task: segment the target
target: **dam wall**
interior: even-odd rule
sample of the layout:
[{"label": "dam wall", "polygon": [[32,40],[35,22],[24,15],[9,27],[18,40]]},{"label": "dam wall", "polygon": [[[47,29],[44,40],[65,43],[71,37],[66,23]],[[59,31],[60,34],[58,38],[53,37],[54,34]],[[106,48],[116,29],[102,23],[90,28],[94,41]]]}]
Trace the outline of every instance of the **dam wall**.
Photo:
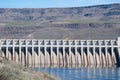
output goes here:
[{"label": "dam wall", "polygon": [[119,50],[120,42],[120,38],[119,38],[115,40],[54,40],[44,39],[46,40],[38,39],[0,39],[0,54],[6,58],[17,63],[21,63],[22,65],[29,66],[29,67],[32,66],[36,67],[41,66],[43,67],[47,65],[48,66],[57,66],[61,67],[64,66],[69,66],[86,65],[84,66],[93,65],[102,65],[100,66],[107,65],[119,65],[120,63],[119,57],[120,55],[120,48]]}]

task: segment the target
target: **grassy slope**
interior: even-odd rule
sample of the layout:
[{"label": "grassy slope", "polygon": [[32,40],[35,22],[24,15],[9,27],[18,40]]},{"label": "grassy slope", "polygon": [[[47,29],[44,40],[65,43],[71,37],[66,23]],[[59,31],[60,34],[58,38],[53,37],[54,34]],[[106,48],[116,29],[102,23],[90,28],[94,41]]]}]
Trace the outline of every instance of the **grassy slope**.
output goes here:
[{"label": "grassy slope", "polygon": [[80,19],[78,20],[68,20],[60,21],[52,22],[52,24],[76,24],[74,23],[78,24],[82,24],[93,23],[120,23],[120,21],[116,19],[117,20],[112,19],[114,20],[101,21],[102,20],[92,19]]},{"label": "grassy slope", "polygon": [[[105,23],[112,23],[110,24],[115,23],[120,23],[120,21],[116,19],[109,20],[103,21],[104,20],[90,19],[80,19],[78,20],[60,20],[62,21],[58,20],[60,21],[48,22],[42,23],[35,21],[14,21],[6,23],[4,23],[4,26],[7,27],[12,27],[10,26],[15,27],[27,27],[31,26],[29,27],[34,26],[32,27],[37,26],[41,26],[45,27],[47,26],[43,24],[49,24],[47,25],[54,24],[81,24],[94,23],[102,23],[100,24]],[[49,26],[48,25],[48,27],[49,27]]]},{"label": "grassy slope", "polygon": [[[36,21],[32,22],[18,21],[7,23],[6,26],[9,25],[9,26],[24,27],[22,28],[27,27],[31,27],[33,28],[21,29],[9,29],[9,28],[1,32],[0,36],[1,36],[0,38],[11,38],[11,34],[14,38],[29,38],[46,39],[63,39],[67,36],[70,39],[116,39],[119,35],[120,37],[120,30],[119,32],[120,28],[120,21],[118,20],[114,20],[104,21],[96,20],[82,19],[80,20],[71,20],[59,21],[43,23],[35,22]],[[67,26],[67,24],[76,24],[74,23],[79,24],[81,25],[76,27],[73,26],[72,28]],[[61,25],[59,24],[63,24],[63,26],[53,26],[56,25]],[[35,26],[39,27],[40,28],[35,28]],[[7,34],[2,34],[5,32]],[[91,23],[91,27],[90,25]],[[34,28],[36,29],[33,29]]]},{"label": "grassy slope", "polygon": [[32,71],[32,69],[23,67],[19,64],[16,64],[5,59],[1,57],[0,58],[0,80],[57,80],[55,78],[45,73],[41,72],[37,73],[37,72]]}]

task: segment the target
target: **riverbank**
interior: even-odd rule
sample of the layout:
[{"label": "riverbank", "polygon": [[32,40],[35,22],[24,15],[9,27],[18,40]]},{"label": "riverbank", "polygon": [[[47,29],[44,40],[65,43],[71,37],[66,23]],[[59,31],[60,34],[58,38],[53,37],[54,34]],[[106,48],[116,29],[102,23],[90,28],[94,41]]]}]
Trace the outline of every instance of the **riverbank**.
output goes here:
[{"label": "riverbank", "polygon": [[30,68],[28,68],[24,67],[19,64],[15,64],[14,62],[10,61],[5,58],[1,56],[0,57],[0,80],[58,80],[56,78],[52,76],[47,74],[48,73],[40,72],[36,72],[34,71]]}]

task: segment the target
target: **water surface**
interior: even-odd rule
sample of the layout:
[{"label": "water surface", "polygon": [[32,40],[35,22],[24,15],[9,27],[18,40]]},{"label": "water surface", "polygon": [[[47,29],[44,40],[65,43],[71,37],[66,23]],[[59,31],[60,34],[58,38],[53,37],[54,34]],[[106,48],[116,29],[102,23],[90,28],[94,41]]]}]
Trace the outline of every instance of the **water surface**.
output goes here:
[{"label": "water surface", "polygon": [[41,71],[45,72],[49,74],[57,77],[61,79],[62,80],[120,80],[120,68],[112,67],[98,67],[100,68],[95,67],[89,68],[90,67],[84,68],[67,68],[61,67],[63,68],[34,68],[34,70],[38,72]]}]

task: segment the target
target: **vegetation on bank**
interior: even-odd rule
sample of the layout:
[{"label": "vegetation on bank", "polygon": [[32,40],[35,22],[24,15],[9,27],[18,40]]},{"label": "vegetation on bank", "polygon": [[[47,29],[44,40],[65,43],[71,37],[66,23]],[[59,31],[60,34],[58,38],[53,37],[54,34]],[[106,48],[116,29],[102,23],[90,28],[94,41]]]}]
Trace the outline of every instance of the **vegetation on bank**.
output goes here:
[{"label": "vegetation on bank", "polygon": [[33,27],[38,26],[42,28],[44,28],[49,27],[54,25],[52,24],[87,24],[91,23],[98,24],[119,24],[120,23],[119,19],[114,19],[110,20],[112,19],[108,20],[102,20],[91,18],[92,19],[87,18],[86,19],[82,19],[72,20],[60,20],[48,22],[41,23],[36,21],[14,21],[6,23],[0,24],[1,26],[6,27]]},{"label": "vegetation on bank", "polygon": [[10,61],[5,58],[0,56],[0,80],[58,80],[52,76],[47,74],[43,72],[34,72],[32,69],[24,67],[19,64],[15,64],[14,62]]}]

